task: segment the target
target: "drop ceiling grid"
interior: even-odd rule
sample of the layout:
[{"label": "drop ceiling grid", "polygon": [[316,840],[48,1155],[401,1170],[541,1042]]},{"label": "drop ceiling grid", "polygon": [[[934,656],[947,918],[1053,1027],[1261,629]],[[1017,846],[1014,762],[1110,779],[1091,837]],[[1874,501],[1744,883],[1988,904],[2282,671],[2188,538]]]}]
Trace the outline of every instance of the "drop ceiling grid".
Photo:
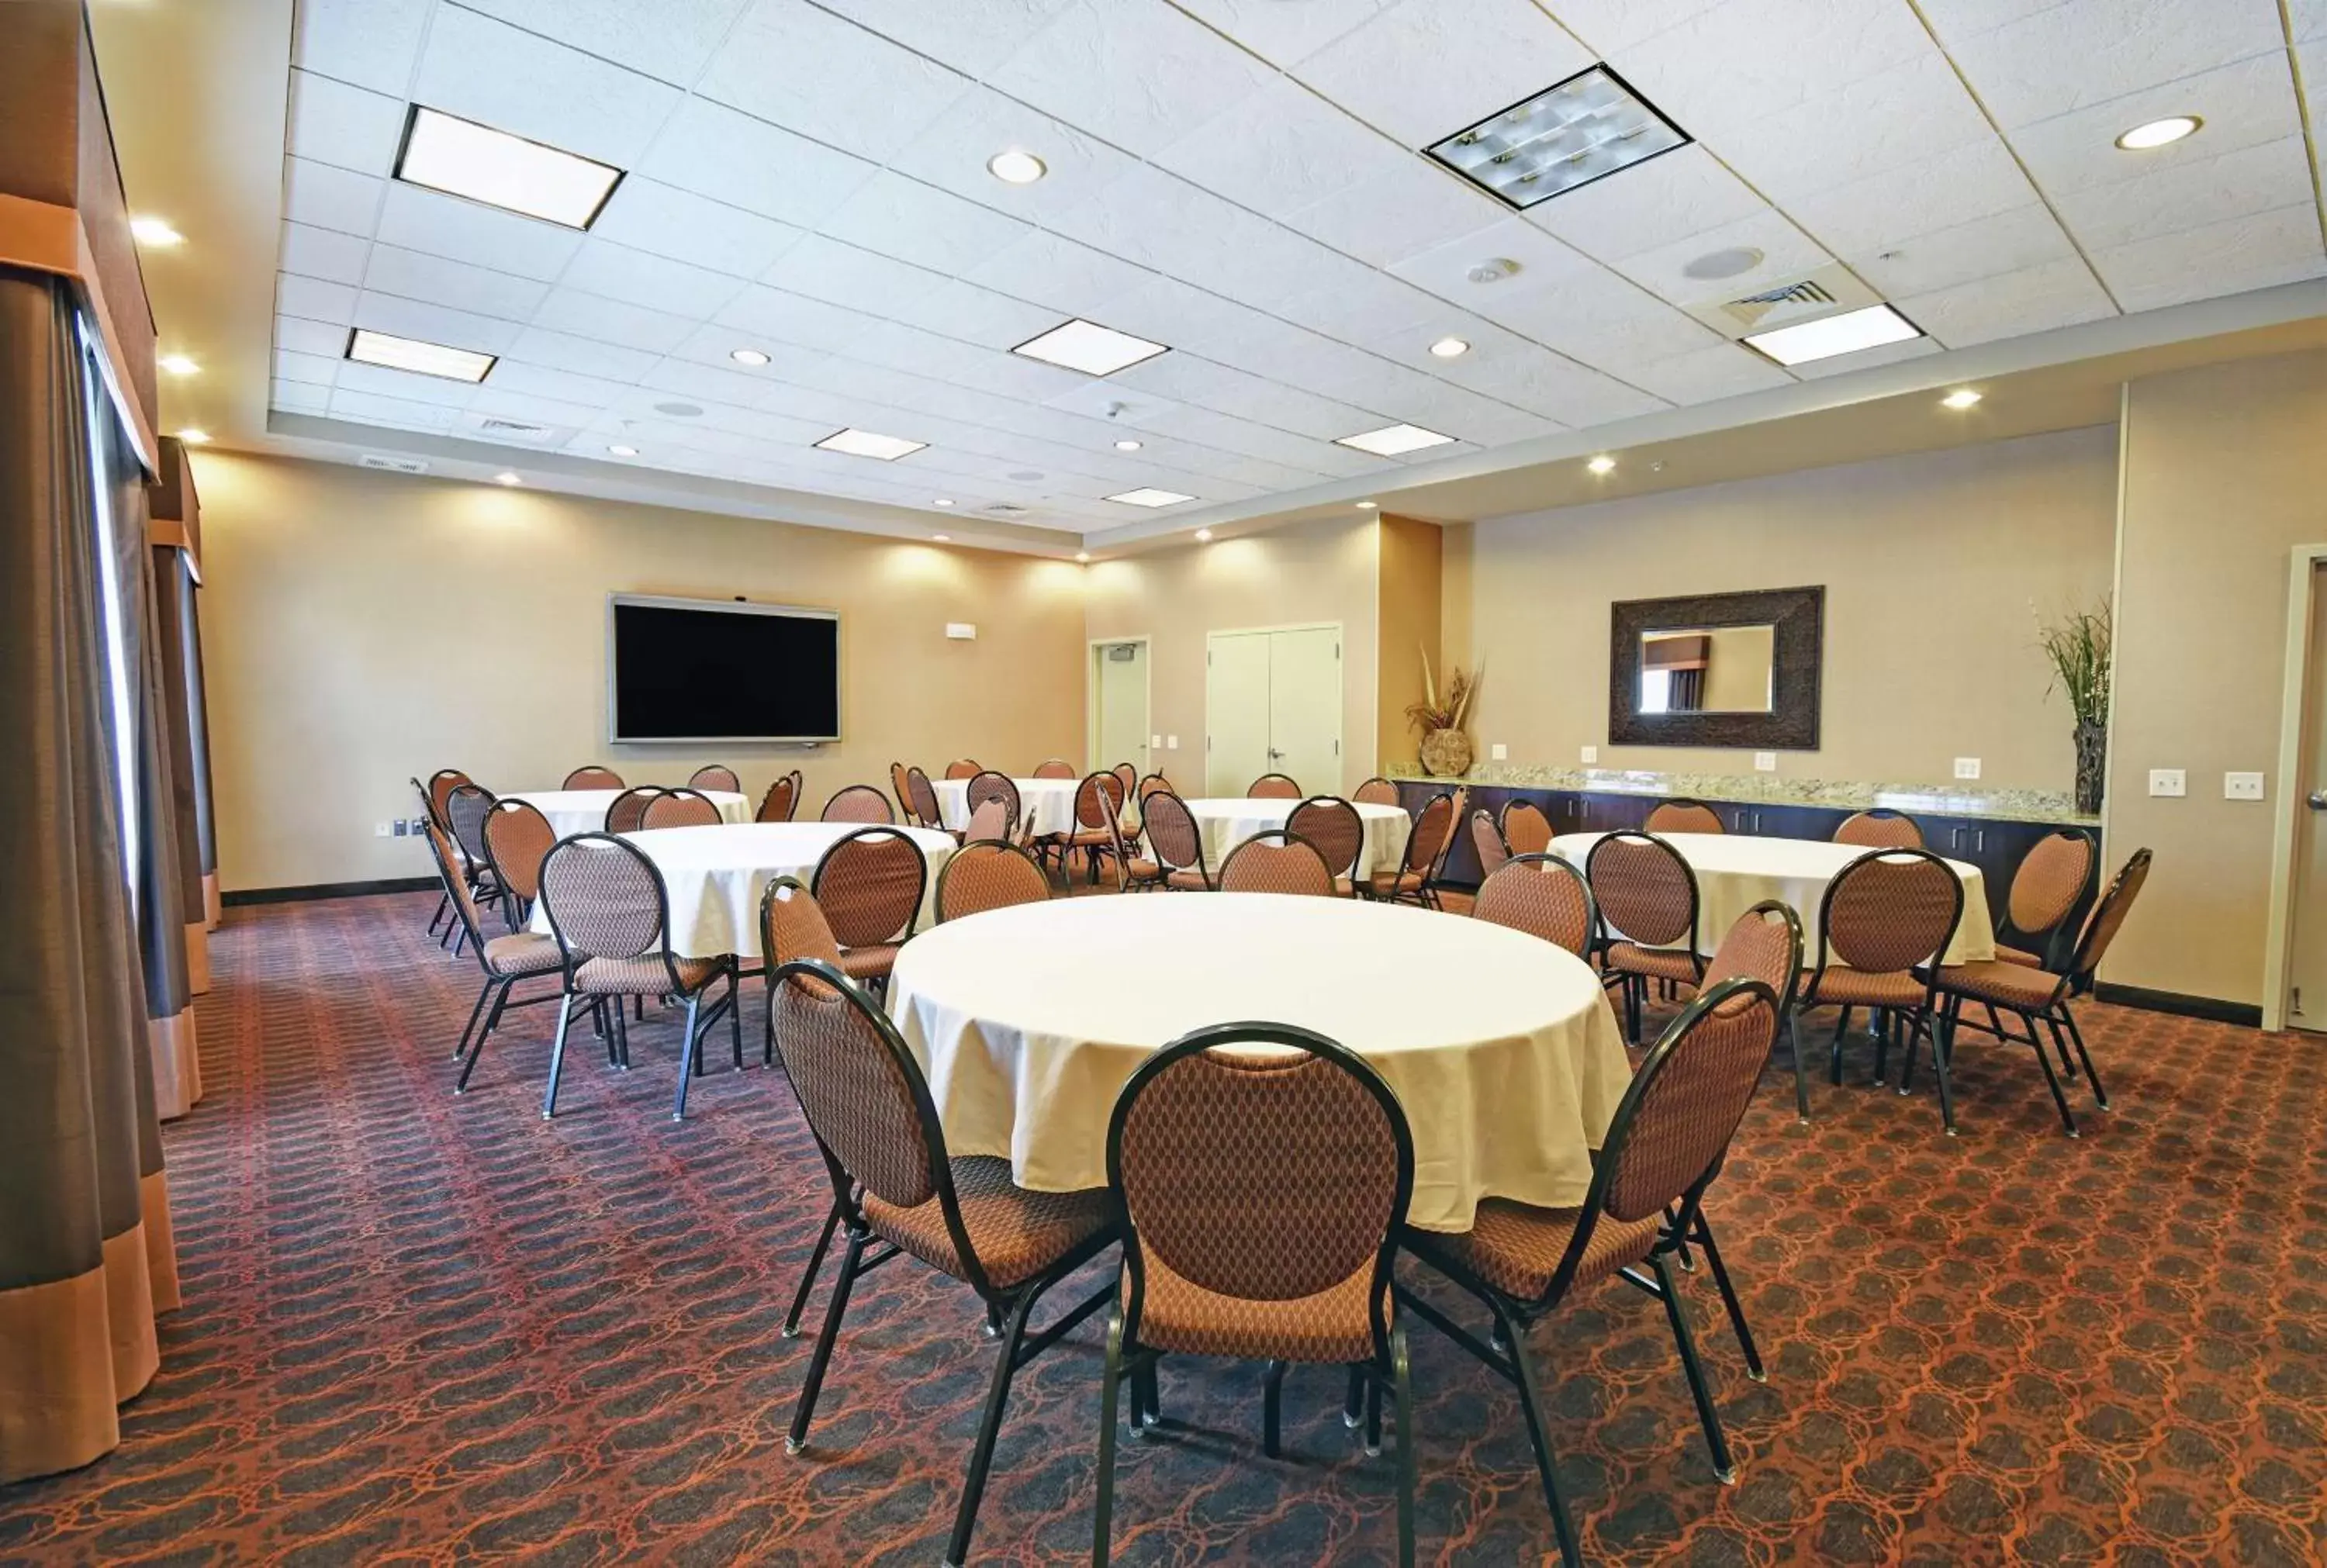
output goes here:
[{"label": "drop ceiling grid", "polygon": [[[870,0],[667,0],[648,29],[624,0],[318,0],[301,8],[278,322],[276,406],[436,422],[485,411],[568,429],[573,451],[603,451],[636,389],[696,387],[726,461],[921,503],[940,469],[926,452],[874,473],[864,461],[734,452],[734,414],[815,424],[822,411],[1054,476],[1042,494],[991,479],[992,497],[1114,520],[1102,494],[1137,481],[1196,492],[1206,504],[1360,475],[1791,379],[1678,309],[1842,259],[1949,347],[2114,313],[2086,257],[2132,309],[2317,274],[2321,219],[2288,59],[2322,31],[2316,0],[2296,3],[2292,51],[2272,0],[954,0],[937,9]],[[1702,143],[1517,217],[1428,164],[1413,149],[1597,59],[1606,58]],[[413,97],[632,169],[590,238],[388,182],[403,99]],[[508,356],[485,388],[422,399],[332,368],[327,339],[388,321],[453,331]],[[1009,344],[1072,313],[1173,343],[1169,358],[1096,383],[1008,356]],[[2123,115],[2191,79],[2238,96],[2200,139],[2129,167],[2107,143]],[[1472,439],[1389,463],[1329,444],[1330,434],[1405,419]],[[1752,244],[1770,259],[1735,284],[1691,285],[1680,265],[1723,242]],[[1054,174],[1023,191],[984,175],[986,142],[1037,145]],[[1522,248],[1529,271],[1482,288],[1448,266]],[[1114,453],[1107,401],[1140,405],[1137,455]],[[750,341],[778,352],[775,367],[739,377],[718,345]],[[1451,362],[1422,352],[1446,331],[1475,345]]]}]

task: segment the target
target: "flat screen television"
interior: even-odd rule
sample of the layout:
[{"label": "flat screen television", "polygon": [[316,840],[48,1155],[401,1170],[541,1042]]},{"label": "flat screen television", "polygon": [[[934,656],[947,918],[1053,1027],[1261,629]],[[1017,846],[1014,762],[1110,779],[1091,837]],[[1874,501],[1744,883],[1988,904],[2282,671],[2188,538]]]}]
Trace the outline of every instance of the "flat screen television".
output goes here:
[{"label": "flat screen television", "polygon": [[833,611],[787,606],[626,594],[609,595],[610,739],[618,742],[821,742],[839,740],[838,615]]}]

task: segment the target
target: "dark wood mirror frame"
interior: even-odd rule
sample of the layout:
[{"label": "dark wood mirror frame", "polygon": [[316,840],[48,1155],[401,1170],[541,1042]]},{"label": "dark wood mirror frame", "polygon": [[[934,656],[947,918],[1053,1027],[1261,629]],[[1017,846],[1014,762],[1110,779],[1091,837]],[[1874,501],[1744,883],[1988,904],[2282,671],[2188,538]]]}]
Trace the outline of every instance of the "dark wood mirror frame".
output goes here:
[{"label": "dark wood mirror frame", "polygon": [[[1818,747],[1821,698],[1823,586],[1612,602],[1609,700],[1609,741],[1612,744],[1688,746],[1774,750],[1815,750]],[[1635,712],[1640,686],[1641,635],[1657,630],[1765,624],[1773,626],[1771,713],[1689,713],[1645,714]]]}]

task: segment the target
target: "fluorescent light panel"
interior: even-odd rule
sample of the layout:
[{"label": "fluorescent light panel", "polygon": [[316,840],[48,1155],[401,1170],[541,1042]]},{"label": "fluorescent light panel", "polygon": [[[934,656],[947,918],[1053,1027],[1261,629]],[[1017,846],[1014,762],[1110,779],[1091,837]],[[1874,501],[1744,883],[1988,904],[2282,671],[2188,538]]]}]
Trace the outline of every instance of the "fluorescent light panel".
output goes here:
[{"label": "fluorescent light panel", "polygon": [[1197,499],[1190,495],[1152,487],[1144,487],[1107,496],[1106,499],[1124,504],[1152,509],[1173,505]]},{"label": "fluorescent light panel", "polygon": [[470,383],[481,382],[496,362],[496,355],[398,337],[365,329],[352,330],[345,356],[350,360]]},{"label": "fluorescent light panel", "polygon": [[1014,353],[1096,377],[1103,377],[1168,351],[1167,347],[1077,318],[1014,348]]},{"label": "fluorescent light panel", "polygon": [[413,108],[394,175],[404,182],[576,229],[587,229],[622,176],[622,170],[416,104]]},{"label": "fluorescent light panel", "polygon": [[819,449],[883,461],[892,461],[922,449],[928,443],[852,428],[844,429],[814,443]]},{"label": "fluorescent light panel", "polygon": [[1596,65],[1427,148],[1427,154],[1514,208],[1528,208],[1688,143],[1689,138],[1603,65]]},{"label": "fluorescent light panel", "polygon": [[1452,442],[1452,437],[1407,424],[1399,424],[1374,431],[1337,438],[1335,443],[1382,456],[1393,456]]},{"label": "fluorescent light panel", "polygon": [[1922,337],[1924,333],[1889,304],[1878,304],[1743,337],[1743,342],[1781,366],[1797,365]]}]

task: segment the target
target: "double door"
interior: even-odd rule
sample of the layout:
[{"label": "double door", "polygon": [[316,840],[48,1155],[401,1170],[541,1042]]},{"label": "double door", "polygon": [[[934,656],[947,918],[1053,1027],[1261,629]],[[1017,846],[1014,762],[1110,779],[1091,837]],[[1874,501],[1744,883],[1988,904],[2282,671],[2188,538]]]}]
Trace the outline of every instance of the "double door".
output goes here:
[{"label": "double door", "polygon": [[1210,633],[1207,647],[1206,795],[1217,797],[1242,796],[1254,779],[1271,771],[1290,775],[1307,793],[1339,792],[1342,776],[1341,724],[1342,706],[1341,634],[1338,624]]}]

